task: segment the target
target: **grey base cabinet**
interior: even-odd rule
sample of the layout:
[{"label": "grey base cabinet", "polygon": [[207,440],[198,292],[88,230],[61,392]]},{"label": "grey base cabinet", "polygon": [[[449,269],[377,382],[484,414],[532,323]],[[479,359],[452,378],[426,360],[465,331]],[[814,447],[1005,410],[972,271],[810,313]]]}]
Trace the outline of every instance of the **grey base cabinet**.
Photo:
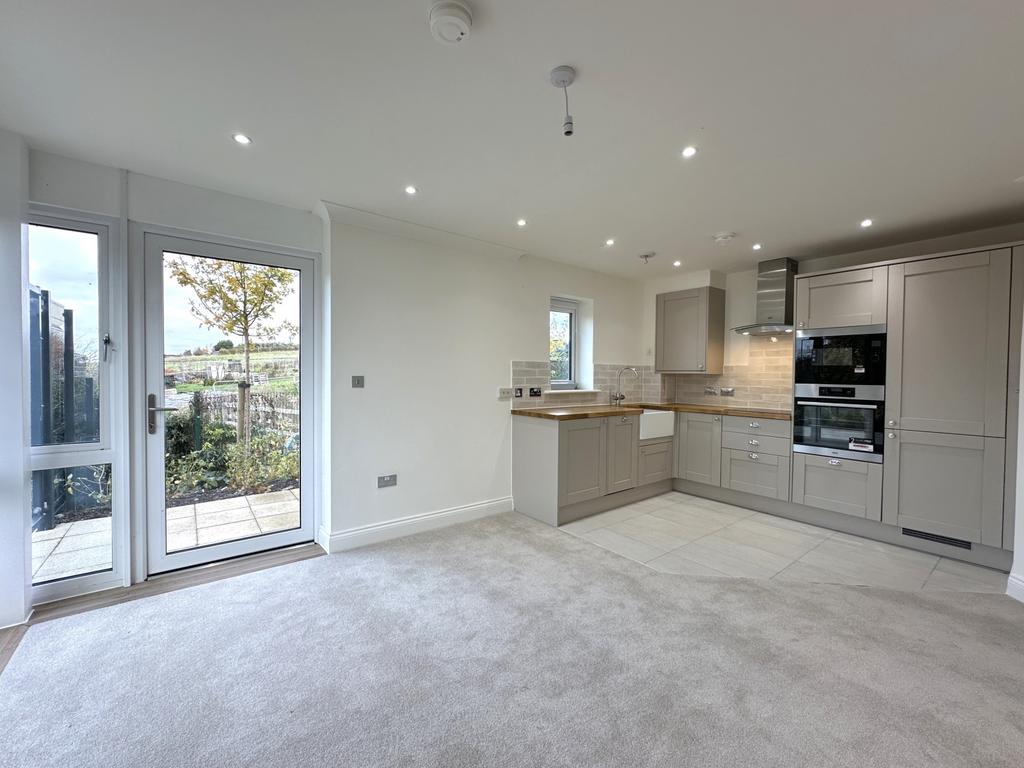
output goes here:
[{"label": "grey base cabinet", "polygon": [[727,449],[721,453],[721,487],[784,501],[789,499],[790,460],[788,456],[780,456],[741,450]]},{"label": "grey base cabinet", "polygon": [[639,475],[639,418],[635,416],[607,417],[607,458],[606,493],[613,493],[634,488],[638,485]]},{"label": "grey base cabinet", "polygon": [[721,486],[722,416],[697,413],[681,413],[677,415],[676,430],[676,477],[687,480],[717,486]]},{"label": "grey base cabinet", "polygon": [[792,502],[807,506],[876,521],[881,521],[883,469],[881,464],[803,454],[793,454]]},{"label": "grey base cabinet", "polygon": [[607,449],[607,432],[604,418],[596,418],[558,422],[558,506],[565,506],[601,497],[606,491],[608,458]]},{"label": "grey base cabinet", "polygon": [[905,528],[960,540],[997,547],[1002,545],[1002,499],[1005,441],[1000,438],[901,430],[888,433],[885,448],[883,488],[883,522]]},{"label": "grey base cabinet", "polygon": [[644,444],[639,446],[639,485],[645,485],[665,480],[671,479],[673,475],[673,443],[671,439],[662,441]]}]

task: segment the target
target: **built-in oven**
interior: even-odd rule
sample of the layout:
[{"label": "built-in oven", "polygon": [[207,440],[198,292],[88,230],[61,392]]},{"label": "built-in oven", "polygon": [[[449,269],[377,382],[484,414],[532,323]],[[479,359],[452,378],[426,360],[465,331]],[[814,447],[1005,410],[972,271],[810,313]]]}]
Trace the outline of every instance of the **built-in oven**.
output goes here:
[{"label": "built-in oven", "polygon": [[796,384],[793,417],[793,452],[881,463],[883,459],[884,441],[884,386],[871,385],[862,386],[809,384]]},{"label": "built-in oven", "polygon": [[839,328],[797,331],[795,346],[795,384],[831,384],[851,386],[885,386],[886,342],[885,325],[850,328]]}]

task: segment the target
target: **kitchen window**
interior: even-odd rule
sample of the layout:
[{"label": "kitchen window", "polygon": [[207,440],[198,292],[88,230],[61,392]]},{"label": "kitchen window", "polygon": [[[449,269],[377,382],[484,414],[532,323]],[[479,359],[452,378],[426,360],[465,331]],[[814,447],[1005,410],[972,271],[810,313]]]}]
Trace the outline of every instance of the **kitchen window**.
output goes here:
[{"label": "kitchen window", "polygon": [[576,389],[578,377],[578,327],[579,305],[577,301],[553,297],[550,302],[549,315],[549,341],[550,385],[552,389]]}]

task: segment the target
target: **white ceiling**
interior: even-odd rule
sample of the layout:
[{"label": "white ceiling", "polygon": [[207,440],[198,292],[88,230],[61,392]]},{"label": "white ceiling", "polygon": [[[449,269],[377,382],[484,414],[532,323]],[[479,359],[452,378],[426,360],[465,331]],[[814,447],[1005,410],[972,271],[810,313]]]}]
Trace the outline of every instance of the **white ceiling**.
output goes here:
[{"label": "white ceiling", "polygon": [[[26,134],[33,146],[96,162],[308,209],[321,199],[514,247],[533,254],[637,278],[669,273],[677,257],[686,269],[734,270],[776,256],[809,257],[1024,220],[1024,126],[1024,4],[1016,0],[861,0],[857,2],[718,0],[471,0],[476,22],[470,40],[445,48],[431,39],[426,18],[430,0],[154,0],[30,3],[0,0],[0,126]],[[577,134],[561,136],[562,95],[546,81],[550,68],[567,62],[579,70],[569,93]],[[739,233],[731,245],[715,246],[710,236],[721,229]],[[238,129],[252,135],[255,144],[241,149],[229,139]],[[645,268],[634,256],[650,249],[659,257]],[[678,156],[689,142],[701,149],[691,161]],[[414,199],[402,192],[410,182],[421,190]],[[870,231],[858,228],[865,216],[877,222]],[[522,215],[530,225],[520,232],[514,222]]]}]

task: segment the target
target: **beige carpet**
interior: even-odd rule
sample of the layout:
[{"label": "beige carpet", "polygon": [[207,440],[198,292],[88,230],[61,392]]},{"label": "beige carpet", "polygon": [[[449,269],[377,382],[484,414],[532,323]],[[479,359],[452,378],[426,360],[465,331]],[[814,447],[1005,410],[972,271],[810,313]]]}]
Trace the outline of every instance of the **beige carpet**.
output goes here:
[{"label": "beige carpet", "polygon": [[0,766],[10,767],[446,766],[1020,766],[1024,748],[1024,606],[1002,595],[935,594],[662,574],[512,513],[349,553],[311,560],[32,626],[0,679]]}]

